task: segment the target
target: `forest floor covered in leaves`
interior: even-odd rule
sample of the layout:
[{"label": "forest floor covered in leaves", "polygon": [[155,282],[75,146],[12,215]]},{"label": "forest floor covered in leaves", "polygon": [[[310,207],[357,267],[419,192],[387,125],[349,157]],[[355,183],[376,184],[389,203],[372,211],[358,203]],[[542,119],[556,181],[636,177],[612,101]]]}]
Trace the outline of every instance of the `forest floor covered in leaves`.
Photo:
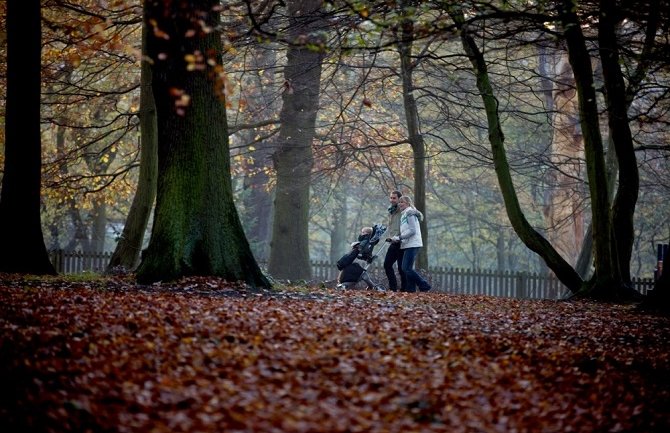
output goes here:
[{"label": "forest floor covered in leaves", "polygon": [[281,291],[255,292],[214,279],[186,279],[174,284],[136,286],[130,279],[106,278],[79,281],[63,278],[26,278],[0,274],[0,429],[5,432],[540,432],[670,432],[670,318],[639,313],[634,306],[572,301],[529,301],[439,293],[385,293],[284,286]]}]

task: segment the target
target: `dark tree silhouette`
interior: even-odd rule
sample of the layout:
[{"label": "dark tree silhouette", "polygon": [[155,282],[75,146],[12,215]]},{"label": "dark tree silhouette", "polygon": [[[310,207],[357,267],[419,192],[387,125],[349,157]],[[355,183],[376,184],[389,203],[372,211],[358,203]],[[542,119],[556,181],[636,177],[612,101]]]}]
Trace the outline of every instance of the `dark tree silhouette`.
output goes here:
[{"label": "dark tree silhouette", "polygon": [[7,7],[7,82],[5,162],[0,199],[0,271],[16,273],[55,274],[55,270],[50,261],[45,245],[41,226],[40,207],[41,175],[40,95],[41,37],[41,8],[39,0],[9,0]]}]

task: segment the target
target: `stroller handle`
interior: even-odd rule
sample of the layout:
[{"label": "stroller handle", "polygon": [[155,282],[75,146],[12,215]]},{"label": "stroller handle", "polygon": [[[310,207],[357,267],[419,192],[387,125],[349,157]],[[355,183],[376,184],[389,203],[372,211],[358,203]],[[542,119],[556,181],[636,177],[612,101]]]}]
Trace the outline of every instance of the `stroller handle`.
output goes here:
[{"label": "stroller handle", "polygon": [[366,263],[364,267],[365,270],[367,270],[374,260],[376,258],[380,255],[387,249],[390,244],[390,242],[383,242],[383,245],[375,252],[373,249],[372,255],[369,261],[366,261]]}]

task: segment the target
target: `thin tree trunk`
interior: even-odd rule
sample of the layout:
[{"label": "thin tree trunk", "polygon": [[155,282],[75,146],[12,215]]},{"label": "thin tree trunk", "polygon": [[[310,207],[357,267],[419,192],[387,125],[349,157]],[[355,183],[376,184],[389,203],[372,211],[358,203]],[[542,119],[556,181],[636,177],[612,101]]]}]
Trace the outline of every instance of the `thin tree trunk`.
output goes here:
[{"label": "thin tree trunk", "polygon": [[70,240],[66,245],[65,249],[70,251],[78,249],[82,251],[90,251],[90,237],[86,225],[83,220],[80,212],[74,200],[70,199],[68,203],[69,208],[68,213],[70,217],[73,230]]},{"label": "thin tree trunk", "polygon": [[499,230],[497,234],[496,245],[497,271],[501,272],[505,270],[506,257],[505,238],[505,230]]},{"label": "thin tree trunk", "polygon": [[420,222],[423,246],[417,258],[417,268],[428,269],[428,239],[427,218],[426,199],[425,194],[426,174],[425,163],[426,159],[425,144],[420,129],[420,119],[413,92],[414,88],[412,74],[414,67],[412,60],[412,52],[414,28],[414,21],[410,18],[404,18],[401,23],[401,34],[398,41],[398,47],[401,63],[401,72],[403,95],[403,100],[408,132],[408,138],[413,151],[414,183],[413,197],[415,207],[423,212],[425,218]]},{"label": "thin tree trunk", "polygon": [[47,252],[42,231],[40,210],[41,187],[41,138],[40,134],[41,8],[39,0],[9,0],[7,4],[7,89],[5,131],[5,159],[0,198],[0,272],[40,274],[56,274]]},{"label": "thin tree trunk", "polygon": [[582,244],[582,248],[578,257],[575,269],[583,280],[587,280],[591,277],[592,271],[593,236],[592,235],[592,226],[590,223],[586,230]]},{"label": "thin tree trunk", "polygon": [[335,205],[332,218],[332,230],[330,236],[330,257],[331,263],[335,263],[344,253],[348,251],[347,244],[347,221],[348,213],[347,192],[349,189],[346,180],[346,175],[340,178],[333,194]]},{"label": "thin tree trunk", "polygon": [[[152,91],[151,65],[147,60],[143,58],[141,70],[140,101],[140,158],[139,177],[136,191],[121,236],[106,270],[111,271],[117,268],[122,268],[126,270],[134,270],[139,264],[141,251],[146,230],[156,196],[156,187],[158,166],[157,161],[157,136],[156,109]],[[142,37],[142,50],[146,55],[146,45],[148,33],[148,26],[144,22]]]},{"label": "thin tree trunk", "polygon": [[90,251],[96,253],[105,251],[105,244],[107,229],[107,205],[103,202],[95,202],[91,211],[92,215]]}]

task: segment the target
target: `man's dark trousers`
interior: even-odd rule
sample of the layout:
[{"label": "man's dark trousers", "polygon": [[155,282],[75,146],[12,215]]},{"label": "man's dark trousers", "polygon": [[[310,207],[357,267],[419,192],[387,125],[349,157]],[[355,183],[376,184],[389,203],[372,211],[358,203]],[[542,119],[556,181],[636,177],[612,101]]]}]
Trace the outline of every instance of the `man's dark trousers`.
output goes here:
[{"label": "man's dark trousers", "polygon": [[403,257],[403,251],[400,247],[400,242],[391,242],[387,251],[384,262],[384,268],[389,284],[389,290],[397,291],[397,281],[394,269],[394,263],[397,264],[397,268],[400,276],[401,284],[400,282],[401,291],[405,291],[405,275],[401,268]]}]

